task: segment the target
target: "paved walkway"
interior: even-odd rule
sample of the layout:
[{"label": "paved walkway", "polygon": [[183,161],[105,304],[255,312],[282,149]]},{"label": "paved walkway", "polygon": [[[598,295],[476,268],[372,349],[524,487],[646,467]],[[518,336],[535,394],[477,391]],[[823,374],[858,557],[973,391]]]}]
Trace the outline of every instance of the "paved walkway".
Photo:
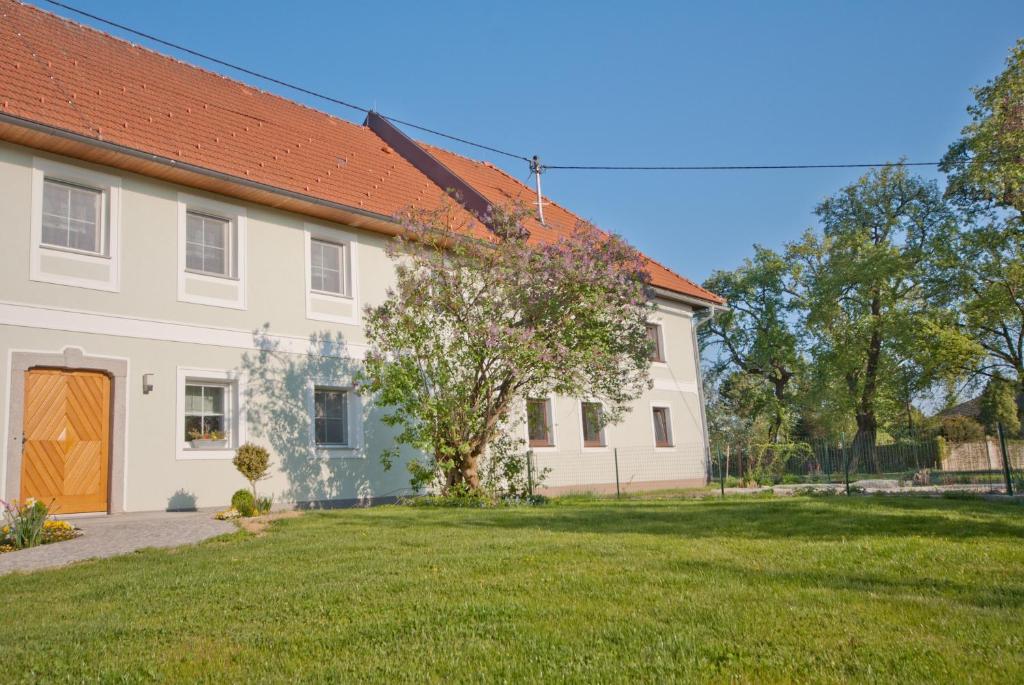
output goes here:
[{"label": "paved walkway", "polygon": [[74,540],[45,545],[25,550],[0,554],[0,575],[15,572],[26,572],[62,566],[86,559],[108,557],[129,553],[147,547],[172,547],[195,543],[222,534],[234,531],[236,527],[232,522],[214,520],[212,511],[194,512],[154,512],[118,514],[106,516],[72,517],[68,519],[84,533]]}]

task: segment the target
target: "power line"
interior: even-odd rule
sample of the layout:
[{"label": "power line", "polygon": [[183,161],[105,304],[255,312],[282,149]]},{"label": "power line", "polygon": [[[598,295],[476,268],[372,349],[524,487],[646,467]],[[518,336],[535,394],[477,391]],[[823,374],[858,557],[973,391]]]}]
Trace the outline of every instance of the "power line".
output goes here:
[{"label": "power line", "polygon": [[[49,4],[59,7],[153,42],[292,90],[363,113],[368,114],[371,109],[258,72],[158,37],[56,0],[43,0]],[[555,170],[619,171],[710,171],[866,168],[882,166],[888,163],[856,163],[848,164],[698,165],[539,165],[540,171]],[[403,120],[378,113],[377,114],[392,122],[480,149],[485,150],[511,158],[531,163],[531,158]],[[940,162],[895,162],[896,166],[937,166]]]},{"label": "power line", "polygon": [[[255,71],[186,47],[64,3],[53,0],[44,0],[50,4],[70,11],[151,41],[275,84],[339,105],[364,113],[370,113],[370,109]],[[478,143],[416,124],[378,113],[381,116],[393,122],[481,149],[524,161],[530,162],[528,157]]]},{"label": "power line", "polygon": [[605,170],[628,171],[687,171],[730,170],[775,170],[808,169],[853,168],[866,168],[883,166],[890,164],[897,166],[937,166],[940,162],[886,162],[884,163],[820,164],[780,165],[690,165],[634,166],[594,165],[544,165],[543,170]]}]

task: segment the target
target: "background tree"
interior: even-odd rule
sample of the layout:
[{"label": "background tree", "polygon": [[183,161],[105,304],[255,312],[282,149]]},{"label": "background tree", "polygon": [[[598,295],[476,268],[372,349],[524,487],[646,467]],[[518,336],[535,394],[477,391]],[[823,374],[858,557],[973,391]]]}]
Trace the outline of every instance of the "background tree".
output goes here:
[{"label": "background tree", "polygon": [[946,154],[940,167],[950,175],[946,196],[960,208],[964,223],[972,226],[942,251],[942,279],[949,284],[945,306],[959,314],[947,332],[946,350],[962,351],[966,372],[983,377],[1007,376],[1016,383],[1018,393],[1024,390],[1024,226],[1020,221],[1024,207],[1024,39],[1010,51],[1006,69],[994,80],[974,90],[975,102],[968,110],[972,120]]},{"label": "background tree", "polygon": [[[396,282],[381,305],[366,308],[365,329],[370,348],[365,360],[365,392],[374,394],[377,406],[393,410],[383,420],[400,428],[396,443],[408,445],[429,455],[427,463],[413,462],[414,484],[421,485],[438,476],[446,489],[458,485],[479,488],[479,459],[511,419],[512,411],[529,397],[555,394],[600,399],[605,423],[620,420],[630,402],[651,386],[648,373],[651,348],[645,327],[651,309],[647,275],[641,255],[622,240],[580,224],[572,235],[551,245],[530,241],[517,212],[497,212],[491,222],[494,241],[468,240],[468,226],[457,224],[450,206],[437,212],[409,211],[403,219],[407,237],[394,241],[389,253],[395,263]],[[382,457],[387,464],[396,453],[389,450]]]},{"label": "background tree", "polygon": [[1000,423],[1006,436],[1016,436],[1020,433],[1021,425],[1018,415],[1016,385],[996,375],[988,381],[980,399],[980,420],[990,435],[997,435],[997,427]]},{"label": "background tree", "polygon": [[766,442],[773,443],[785,438],[792,419],[792,381],[801,363],[793,321],[790,292],[787,285],[790,269],[783,257],[771,250],[754,245],[755,255],[735,271],[716,271],[705,282],[703,286],[727,299],[729,309],[716,315],[699,330],[701,345],[705,352],[712,351],[718,357],[711,365],[711,372],[719,372],[734,369],[754,377],[769,386],[770,393],[764,402],[759,402],[759,411],[768,417]]},{"label": "background tree", "polygon": [[1005,71],[984,86],[974,88],[975,103],[967,108],[972,120],[962,131],[962,137],[951,146],[944,157],[940,169],[949,174],[948,195],[962,204],[974,208],[980,206],[1013,210],[1018,222],[1024,210],[1024,39],[1020,39],[1010,53]]},{"label": "background tree", "polygon": [[[928,356],[934,345],[934,322],[930,317],[930,258],[936,242],[948,240],[956,226],[935,184],[910,175],[903,166],[891,165],[872,171],[820,204],[815,210],[823,229],[822,236],[808,230],[801,242],[790,246],[788,252],[798,284],[818,380],[843,400],[855,419],[857,430],[853,444],[861,450],[874,449],[881,405],[905,399],[907,379],[913,377],[913,385],[925,388],[939,371]],[[915,366],[913,375],[900,367]],[[903,391],[893,382],[900,379]]]}]

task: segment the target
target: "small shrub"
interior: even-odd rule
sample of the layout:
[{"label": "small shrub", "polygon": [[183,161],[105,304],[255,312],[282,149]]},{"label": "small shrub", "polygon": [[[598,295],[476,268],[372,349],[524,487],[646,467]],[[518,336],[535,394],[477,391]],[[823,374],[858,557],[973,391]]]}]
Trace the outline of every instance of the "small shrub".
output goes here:
[{"label": "small shrub", "polygon": [[256,505],[254,496],[249,490],[241,489],[234,493],[231,499],[231,505],[241,516],[250,517],[254,515],[256,511]]},{"label": "small shrub", "polygon": [[733,476],[726,476],[724,483],[725,488],[737,488],[743,485],[741,481],[737,477]]},{"label": "small shrub", "polygon": [[799,484],[803,482],[802,478],[796,475],[792,474],[784,474],[781,480],[782,484]]},{"label": "small shrub", "polygon": [[0,501],[6,523],[2,529],[3,533],[0,537],[0,542],[16,549],[22,549],[36,546],[42,543],[43,529],[49,513],[49,507],[42,502],[33,498],[29,498],[22,503],[15,500],[10,502]]},{"label": "small shrub", "polygon": [[255,499],[255,507],[257,514],[262,515],[269,513],[272,507],[273,501],[273,496],[260,496]]},{"label": "small shrub", "polygon": [[253,498],[257,498],[256,485],[258,481],[266,478],[270,469],[269,453],[266,449],[256,444],[247,442],[239,447],[233,460],[233,464],[236,468],[250,484]]}]

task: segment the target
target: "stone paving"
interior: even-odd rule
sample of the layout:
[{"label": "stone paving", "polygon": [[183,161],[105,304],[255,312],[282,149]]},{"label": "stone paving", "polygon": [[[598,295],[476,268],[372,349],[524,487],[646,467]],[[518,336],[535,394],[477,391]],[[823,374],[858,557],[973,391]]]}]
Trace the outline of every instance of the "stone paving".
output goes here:
[{"label": "stone paving", "polygon": [[192,512],[152,512],[76,517],[66,517],[84,533],[76,539],[8,553],[0,554],[0,575],[15,572],[26,572],[57,567],[88,559],[116,556],[149,547],[164,548],[196,543],[237,529],[233,522],[214,520],[212,511]]}]

